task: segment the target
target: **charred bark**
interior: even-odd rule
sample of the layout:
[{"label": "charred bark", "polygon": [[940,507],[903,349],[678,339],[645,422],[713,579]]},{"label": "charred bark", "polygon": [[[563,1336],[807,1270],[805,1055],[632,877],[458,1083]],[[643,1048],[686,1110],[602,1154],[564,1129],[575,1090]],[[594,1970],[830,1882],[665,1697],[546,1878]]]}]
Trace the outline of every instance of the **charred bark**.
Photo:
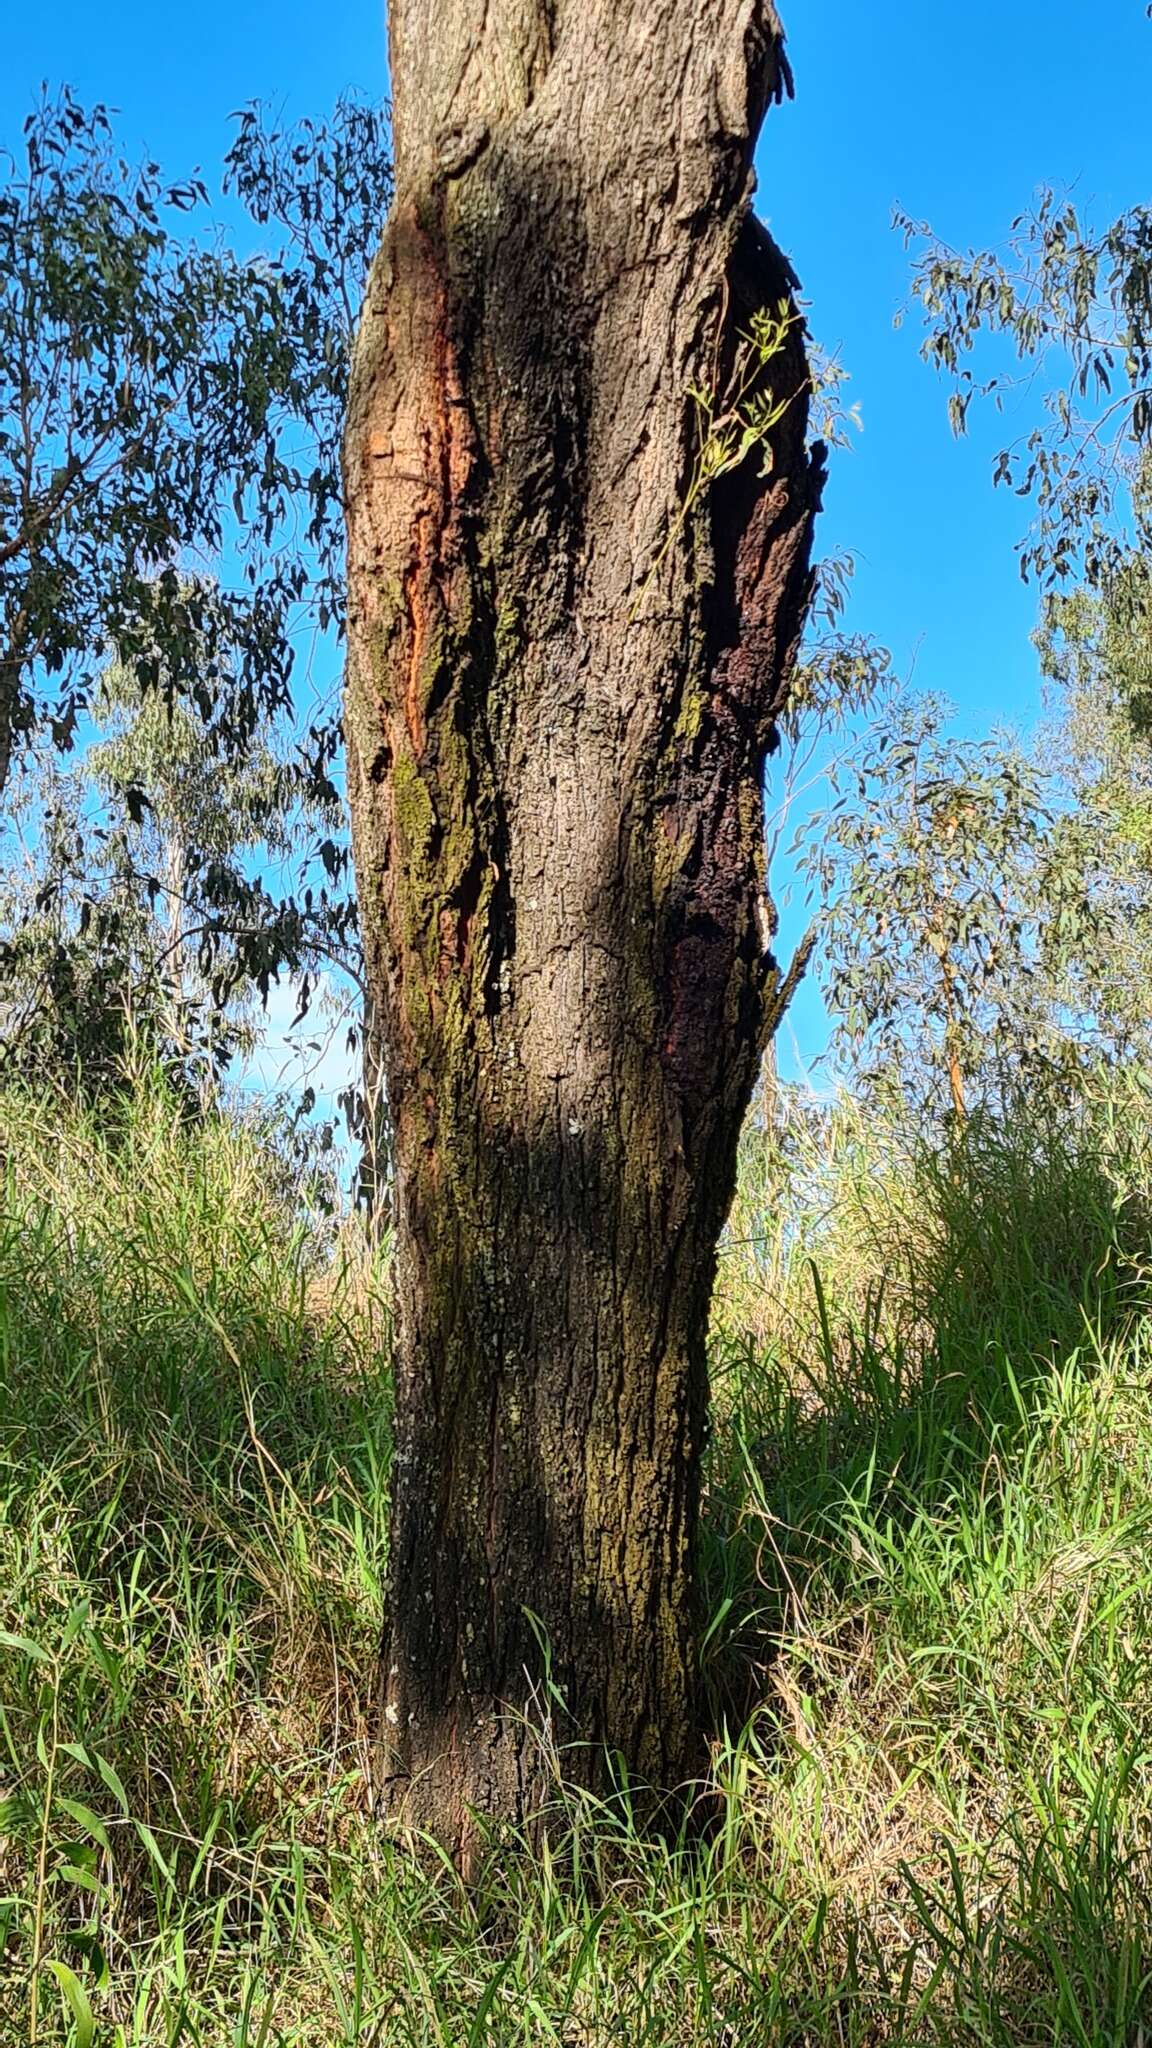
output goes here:
[{"label": "charred bark", "polygon": [[809,597],[809,545],[822,472],[807,446],[806,361],[799,319],[769,374],[788,406],[763,449],[689,504],[698,426],[690,389],[727,376],[751,312],[792,298],[789,266],[750,214],[750,156],[762,113],[786,80],[775,14],[759,0],[392,0],[396,197],[362,315],[346,444],[351,641],[346,721],[356,863],[368,974],[382,1022],[396,1161],[398,1336],[394,1486],[384,1693],[390,1806],[469,1860],[475,1813],[521,1818],[548,1793],[553,1742],[569,1774],[597,1781],[606,1750],[621,1753],[634,1777],[669,1787],[701,1764],[693,1559],[706,1399],[705,1337],[716,1249],[776,981],[765,883],[762,778]]}]

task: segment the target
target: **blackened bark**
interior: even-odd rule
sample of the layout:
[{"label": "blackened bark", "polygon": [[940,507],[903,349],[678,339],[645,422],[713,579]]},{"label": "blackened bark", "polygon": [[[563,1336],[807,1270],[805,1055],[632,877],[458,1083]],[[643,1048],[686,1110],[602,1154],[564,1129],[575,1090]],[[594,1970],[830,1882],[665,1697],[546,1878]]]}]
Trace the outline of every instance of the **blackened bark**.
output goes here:
[{"label": "blackened bark", "polygon": [[596,1781],[608,1748],[641,1780],[671,1786],[701,1764],[693,1561],[706,1396],[705,1338],[715,1253],[776,979],[765,890],[762,777],[809,596],[809,547],[821,471],[806,449],[806,362],[799,320],[767,374],[786,404],[765,465],[760,451],[690,504],[698,429],[691,388],[725,381],[752,311],[791,299],[791,272],[749,210],[751,152],[762,113],[784,81],[778,23],[763,0],[392,0],[396,197],[362,317],[346,443],[351,634],[347,724],[356,865],[369,978],[382,1020],[396,1156],[398,1337],[394,1487],[384,1695],[392,1811],[470,1859],[475,1813],[521,1818],[549,1792],[551,1742],[571,1774]]}]

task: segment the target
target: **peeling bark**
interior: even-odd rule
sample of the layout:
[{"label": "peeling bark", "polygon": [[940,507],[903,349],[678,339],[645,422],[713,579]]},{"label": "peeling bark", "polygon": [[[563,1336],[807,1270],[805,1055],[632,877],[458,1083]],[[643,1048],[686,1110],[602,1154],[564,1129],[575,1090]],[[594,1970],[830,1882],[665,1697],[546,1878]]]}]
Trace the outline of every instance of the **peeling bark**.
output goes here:
[{"label": "peeling bark", "polygon": [[777,986],[764,869],[762,780],[809,596],[809,548],[822,471],[806,447],[806,363],[800,322],[770,375],[791,402],[775,431],[767,475],[753,456],[684,514],[696,452],[691,388],[726,373],[751,310],[792,296],[790,268],[750,212],[750,156],[763,111],[786,81],[776,16],[756,0],[392,0],[396,194],[359,329],[345,456],[350,575],[349,782],[367,972],[382,1023],[396,1154],[398,1315],[395,1460],[384,1688],[389,1806],[401,1822],[432,1830],[465,1865],[476,1847],[475,1814],[521,1819],[549,1794],[552,1744],[570,1776],[600,1782],[605,1749],[620,1752],[634,1778],[670,1787],[701,1764],[693,1560],[706,1400],[705,1337],[717,1239],[732,1193],[736,1148]]}]

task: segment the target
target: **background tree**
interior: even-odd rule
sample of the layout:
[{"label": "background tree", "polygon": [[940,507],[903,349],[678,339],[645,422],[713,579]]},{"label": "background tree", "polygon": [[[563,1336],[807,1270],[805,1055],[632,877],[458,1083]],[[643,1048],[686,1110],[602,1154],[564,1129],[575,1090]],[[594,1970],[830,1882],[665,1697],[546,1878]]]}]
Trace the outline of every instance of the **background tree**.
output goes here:
[{"label": "background tree", "polygon": [[[939,239],[928,225],[898,213],[897,224],[917,247],[912,288],[928,327],[922,353],[952,380],[949,412],[956,432],[963,432],[973,401],[989,400],[998,407],[1020,378],[1010,356],[1043,388],[1042,418],[998,455],[994,476],[1034,502],[1037,518],[1020,554],[1023,571],[1057,583],[1079,568],[1089,585],[1099,587],[1131,551],[1147,553],[1152,532],[1152,498],[1144,487],[1144,455],[1152,444],[1152,210],[1139,204],[1097,233],[1069,200],[1047,189],[1036,206],[1018,216],[1005,249],[958,252]],[[980,377],[972,363],[978,351],[988,370]]]},{"label": "background tree", "polygon": [[[214,730],[178,692],[141,691],[131,672],[113,665],[100,681],[92,707],[93,735],[71,768],[61,768],[49,748],[31,754],[13,777],[13,851],[0,902],[0,983],[4,1008],[0,1067],[43,1073],[49,1065],[88,1089],[119,1081],[128,1042],[143,1039],[190,1080],[210,1081],[237,1049],[251,1050],[258,1037],[259,984],[285,963],[314,977],[333,956],[331,921],[322,914],[313,922],[295,896],[301,855],[337,819],[307,804],[284,753],[280,723],[267,717],[257,726],[242,757],[222,753]],[[336,964],[355,974],[347,949]],[[280,868],[281,892],[268,885]]]},{"label": "background tree", "polygon": [[202,710],[216,714],[222,647],[241,660],[228,735],[241,743],[254,716],[286,707],[291,662],[285,610],[301,589],[299,569],[250,557],[239,588],[229,593],[178,570],[193,557],[220,557],[228,513],[246,538],[271,538],[300,480],[283,458],[277,426],[306,396],[284,328],[275,280],[220,247],[199,247],[173,225],[208,202],[200,180],[166,186],[155,163],[132,168],[116,156],[106,110],[84,111],[66,89],[55,102],[45,99],[25,124],[25,162],[11,165],[0,196],[0,783],[7,775],[14,743],[45,722],[58,745],[70,745],[92,680],[113,647],[146,688],[159,681],[160,663],[197,689]]},{"label": "background tree", "polygon": [[[118,154],[105,110],[84,111],[67,91],[40,104],[26,124],[24,160],[0,195],[0,785],[17,741],[85,747],[100,679],[116,661],[125,711],[132,692],[136,777],[105,778],[105,800],[119,790],[130,810],[100,819],[67,778],[51,791],[52,821],[32,863],[60,875],[56,901],[71,990],[102,987],[110,962],[112,898],[124,914],[123,871],[110,895],[113,843],[142,861],[141,823],[175,801],[174,767],[181,754],[200,784],[178,857],[196,933],[197,975],[208,1000],[201,1014],[227,1048],[242,988],[265,993],[272,976],[295,973],[306,1006],[318,957],[338,956],[357,988],[358,951],[344,831],[340,830],[339,640],[343,629],[343,535],[338,461],[354,313],[391,184],[383,113],[345,96],[328,122],[269,128],[255,106],[240,114],[225,179],[254,219],[262,248],[249,257],[194,232],[208,220],[209,193],[200,179],[170,185],[154,163],[131,168]],[[215,860],[203,793],[218,760],[221,788],[233,791],[264,747],[275,748],[277,792],[267,818],[274,838],[291,819],[296,869],[272,893],[259,881],[259,845],[247,834],[245,863]],[[6,1015],[15,1022],[47,927],[24,898],[10,904]],[[313,698],[296,662],[304,646],[331,664],[332,684]],[[20,803],[26,843],[48,771],[42,753]],[[150,881],[175,904],[181,895],[148,858]],[[348,1107],[361,1120],[364,1091],[355,1090]]]},{"label": "background tree", "polygon": [[[315,607],[317,619],[343,638],[346,578],[340,455],[353,337],[369,268],[392,192],[390,137],[384,110],[345,94],[328,122],[303,121],[288,129],[267,125],[259,104],[244,110],[226,162],[227,182],[260,227],[273,229],[277,265],[301,356],[325,365],[310,398],[309,424],[317,453],[310,495],[314,514],[309,536],[316,553]],[[322,891],[322,908],[331,928],[331,944],[345,963],[355,989],[347,1049],[359,1055],[359,1080],[344,1091],[340,1100],[350,1131],[360,1142],[356,1193],[379,1228],[390,1216],[392,1169],[391,1128],[376,1007],[363,979],[354,891],[351,886],[346,834],[333,834],[322,843],[321,856],[331,896]],[[332,690],[311,728],[303,766],[307,800],[326,807],[334,795],[333,777],[343,760],[343,729],[339,690]],[[305,897],[305,910],[314,916],[317,904]]]},{"label": "background tree", "polygon": [[[849,554],[823,559],[814,578],[807,632],[779,720],[780,749],[766,787],[767,860],[770,872],[791,828],[797,836],[788,853],[794,856],[818,789],[826,789],[844,763],[856,756],[877,702],[891,696],[891,654],[872,638],[844,630],[844,612],[856,562]],[[774,993],[768,1038],[761,1067],[759,1114],[770,1121],[777,1089],[776,1036],[813,959],[819,939],[819,919],[812,920],[799,939]],[[825,415],[819,423],[826,445],[845,445],[836,420]]]},{"label": "background tree", "polygon": [[922,696],[893,703],[871,729],[857,762],[833,770],[838,794],[830,809],[812,819],[803,836],[800,859],[822,902],[821,967],[838,1049],[867,1087],[894,1089],[920,1106],[946,1106],[962,1121],[975,1102],[1025,1074],[1063,1073],[1096,1038],[1092,1028],[1095,998],[1082,971],[1099,948],[1106,907],[1090,886],[1084,820],[1070,810],[1055,779],[1010,740],[965,741],[947,733],[945,704]]},{"label": "background tree", "polygon": [[6,858],[0,888],[0,1071],[39,1082],[51,1079],[92,1098],[121,1085],[136,1030],[172,1068],[175,1048],[158,1043],[157,1026],[170,1007],[169,985],[156,977],[158,927],[122,856],[121,834],[104,830],[93,818],[81,776],[63,769],[54,754],[26,750],[10,775],[7,790]]},{"label": "background tree", "polygon": [[464,5],[397,0],[389,12],[397,191],[357,340],[345,462],[350,531],[349,783],[366,969],[382,1014],[398,1168],[396,1439],[384,1686],[392,1806],[469,1860],[479,1812],[504,1819],[533,1811],[552,1785],[554,1743],[573,1772],[598,1777],[606,1747],[641,1781],[673,1785],[701,1761],[693,1556],[706,1399],[705,1337],[716,1250],[776,979],[765,890],[762,778],[809,597],[809,547],[822,470],[805,441],[809,376],[789,265],[749,211],[750,157],[764,109],[788,81],[772,7],[696,0],[674,11],[610,0],[589,9],[519,0],[477,19]]},{"label": "background tree", "polygon": [[1081,1089],[1087,1066],[1150,1060],[1148,993],[1152,968],[1152,867],[1149,862],[1147,749],[1136,742],[1114,686],[1110,699],[1097,666],[1109,635],[1096,600],[1053,598],[1038,642],[1055,690],[1052,719],[1030,749],[1004,735],[975,742],[949,731],[947,705],[922,696],[890,703],[866,731],[856,760],[832,764],[833,806],[806,819],[794,849],[820,903],[816,955],[833,1024],[833,1050],[866,1096],[895,1096],[933,1120],[947,1112],[961,1119],[976,1105],[998,1113],[1022,1092],[1066,1100]]},{"label": "background tree", "polygon": [[1047,991],[1049,1015],[1060,1009],[1110,1057],[1128,1057],[1145,1042],[1149,979],[1148,746],[1152,531],[1152,214],[1143,204],[1128,209],[1098,233],[1070,201],[1049,190],[1015,221],[1005,248],[960,253],[903,215],[897,221],[918,247],[913,286],[928,329],[922,352],[949,376],[951,421],[962,433],[973,401],[1000,405],[1021,377],[1041,387],[1042,413],[1019,440],[999,451],[994,478],[1033,502],[1036,518],[1021,548],[1022,573],[1038,578],[1046,591],[1037,642],[1045,675],[1054,688],[1054,718],[1039,753],[1057,809],[1048,836],[1050,871],[1067,877],[1091,912],[1083,928],[1067,902],[1055,920],[1037,903],[1041,923],[1060,937],[1058,975]]},{"label": "background tree", "polygon": [[1100,592],[1083,587],[1048,593],[1036,639],[1052,700],[1052,716],[1040,739],[1040,758],[1073,807],[1088,879],[1097,908],[1095,951],[1083,964],[1083,978],[1116,1056],[1148,1058],[1152,986],[1152,589],[1147,558],[1131,554],[1118,565]]}]

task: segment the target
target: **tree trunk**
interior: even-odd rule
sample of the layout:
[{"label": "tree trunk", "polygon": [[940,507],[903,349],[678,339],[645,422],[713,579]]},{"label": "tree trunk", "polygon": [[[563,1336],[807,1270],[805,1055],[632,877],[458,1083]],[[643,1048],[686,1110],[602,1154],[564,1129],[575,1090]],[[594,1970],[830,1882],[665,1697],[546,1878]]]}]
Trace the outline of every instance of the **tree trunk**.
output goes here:
[{"label": "tree trunk", "polygon": [[15,740],[19,732],[26,730],[27,719],[21,717],[24,650],[18,621],[7,645],[0,653],[0,796],[5,792],[10,774]]},{"label": "tree trunk", "polygon": [[368,990],[363,1003],[360,1026],[361,1057],[360,1122],[360,1157],[356,1174],[357,1204],[363,1210],[371,1240],[378,1245],[392,1218],[392,1137],[382,1036],[373,996]]},{"label": "tree trunk", "polygon": [[806,356],[798,317],[766,374],[783,407],[770,441],[701,490],[698,387],[726,401],[746,371],[749,319],[792,298],[790,269],[749,210],[751,150],[763,111],[786,79],[774,13],[755,0],[393,0],[390,22],[397,190],[358,335],[345,454],[350,576],[349,781],[366,966],[383,1025],[396,1158],[398,1315],[392,1527],[384,1689],[390,1807],[400,1820],[432,1831],[467,1865],[478,1839],[474,1815],[525,1817],[564,1775],[599,1783],[610,1750],[643,1782],[672,1787],[702,1763],[693,1560],[706,1403],[705,1339],[717,1239],[731,1198],[736,1147],[777,982],[765,885],[762,777],[809,596],[809,547],[822,470],[806,448]]}]

